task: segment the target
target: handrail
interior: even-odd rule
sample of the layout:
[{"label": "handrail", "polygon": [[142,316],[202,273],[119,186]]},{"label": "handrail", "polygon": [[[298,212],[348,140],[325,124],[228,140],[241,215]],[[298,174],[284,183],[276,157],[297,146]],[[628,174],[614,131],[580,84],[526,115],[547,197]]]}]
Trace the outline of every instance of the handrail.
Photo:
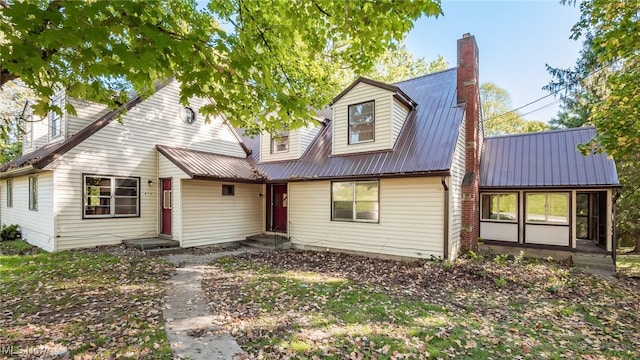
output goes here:
[{"label": "handrail", "polygon": [[287,223],[278,226],[275,226],[272,228],[274,244],[274,248],[278,248],[280,246],[285,242],[288,240],[288,235],[286,231],[286,227]]}]

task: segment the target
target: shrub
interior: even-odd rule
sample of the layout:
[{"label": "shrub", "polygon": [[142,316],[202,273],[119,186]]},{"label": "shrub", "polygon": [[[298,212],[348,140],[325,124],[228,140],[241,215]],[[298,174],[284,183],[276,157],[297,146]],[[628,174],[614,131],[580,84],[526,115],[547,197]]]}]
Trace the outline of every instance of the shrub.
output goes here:
[{"label": "shrub", "polygon": [[1,230],[0,231],[0,241],[8,241],[15,240],[21,238],[21,234],[20,230],[19,225],[15,224],[10,224],[12,225],[3,225]]}]

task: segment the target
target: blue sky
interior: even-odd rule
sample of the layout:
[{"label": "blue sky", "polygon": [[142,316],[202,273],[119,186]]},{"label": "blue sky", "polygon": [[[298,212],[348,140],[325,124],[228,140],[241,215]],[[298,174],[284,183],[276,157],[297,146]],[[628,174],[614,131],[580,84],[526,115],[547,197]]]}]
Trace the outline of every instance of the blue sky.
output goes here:
[{"label": "blue sky", "polygon": [[[443,1],[442,7],[445,15],[438,18],[423,18],[416,22],[414,29],[408,35],[405,42],[410,52],[417,56],[433,60],[441,53],[452,68],[456,63],[456,42],[463,34],[468,32],[475,36],[478,44],[480,57],[480,82],[490,81],[507,90],[511,94],[513,108],[518,107],[549,94],[541,88],[552,80],[545,67],[545,63],[555,67],[571,67],[578,58],[581,42],[569,39],[571,27],[578,21],[580,14],[576,7],[560,5],[558,1]],[[527,119],[549,121],[557,112],[558,108],[556,104],[535,112],[530,111],[554,102],[555,98],[549,97],[520,111]]]}]

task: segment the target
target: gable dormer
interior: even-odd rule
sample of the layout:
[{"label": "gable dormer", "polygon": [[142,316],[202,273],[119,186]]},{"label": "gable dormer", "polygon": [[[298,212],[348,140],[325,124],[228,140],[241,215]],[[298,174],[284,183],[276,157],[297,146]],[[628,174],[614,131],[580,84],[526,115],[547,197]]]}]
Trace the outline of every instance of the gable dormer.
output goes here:
[{"label": "gable dormer", "polygon": [[299,159],[304,153],[322,128],[324,123],[316,119],[311,121],[309,125],[299,129],[288,131],[281,131],[276,134],[272,135],[267,132],[263,133],[260,139],[260,162],[286,161]]},{"label": "gable dormer", "polygon": [[339,155],[366,152],[391,150],[410,111],[415,108],[416,104],[412,99],[396,86],[360,77],[334,99],[332,103],[333,114],[332,155]]}]

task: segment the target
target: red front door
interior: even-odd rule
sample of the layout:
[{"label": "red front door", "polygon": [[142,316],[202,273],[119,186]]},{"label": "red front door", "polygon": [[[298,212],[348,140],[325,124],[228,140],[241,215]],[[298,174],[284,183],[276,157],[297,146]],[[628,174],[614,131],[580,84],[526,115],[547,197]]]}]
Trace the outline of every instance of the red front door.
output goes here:
[{"label": "red front door", "polygon": [[272,191],[273,217],[273,222],[272,231],[283,232],[287,232],[287,208],[288,204],[287,193],[287,184],[283,185],[273,185]]},{"label": "red front door", "polygon": [[171,185],[172,179],[161,179],[162,196],[161,199],[161,234],[166,235],[172,235],[171,224],[172,194]]}]

